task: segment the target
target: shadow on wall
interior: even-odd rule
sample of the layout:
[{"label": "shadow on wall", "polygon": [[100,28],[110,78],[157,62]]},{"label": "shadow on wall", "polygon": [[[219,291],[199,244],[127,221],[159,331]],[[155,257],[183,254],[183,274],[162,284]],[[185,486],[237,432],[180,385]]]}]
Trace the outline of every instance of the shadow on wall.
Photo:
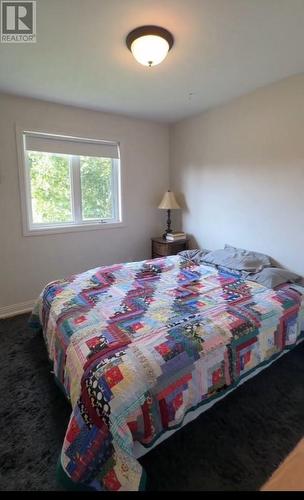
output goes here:
[{"label": "shadow on wall", "polygon": [[189,208],[186,201],[184,194],[180,192],[177,192],[176,195],[177,200],[183,212],[189,213]]},{"label": "shadow on wall", "polygon": [[[179,192],[175,192],[176,194],[176,198],[181,208],[181,210],[174,210],[172,214],[172,219],[174,230],[183,230],[183,214],[187,213],[189,214],[190,212],[189,207],[186,201],[186,199],[183,193]],[[198,249],[199,245],[194,235],[190,233],[186,233],[189,239],[189,249]]]},{"label": "shadow on wall", "polygon": [[189,249],[202,249],[199,246],[199,245],[196,239],[192,234],[188,234],[189,239],[190,237],[189,245]]}]

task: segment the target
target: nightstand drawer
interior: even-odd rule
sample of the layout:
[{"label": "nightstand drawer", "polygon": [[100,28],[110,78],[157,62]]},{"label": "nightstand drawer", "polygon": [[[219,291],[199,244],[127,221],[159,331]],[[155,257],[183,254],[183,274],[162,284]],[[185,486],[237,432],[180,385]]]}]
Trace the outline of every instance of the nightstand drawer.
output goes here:
[{"label": "nightstand drawer", "polygon": [[172,252],[177,253],[186,249],[187,245],[187,243],[184,239],[183,241],[170,243],[168,248],[172,250]]},{"label": "nightstand drawer", "polygon": [[176,254],[188,248],[188,239],[179,241],[171,242],[161,238],[152,238],[152,258],[156,258],[163,257]]},{"label": "nightstand drawer", "polygon": [[161,256],[167,256],[168,254],[168,245],[164,240],[164,243],[153,242],[153,252]]}]

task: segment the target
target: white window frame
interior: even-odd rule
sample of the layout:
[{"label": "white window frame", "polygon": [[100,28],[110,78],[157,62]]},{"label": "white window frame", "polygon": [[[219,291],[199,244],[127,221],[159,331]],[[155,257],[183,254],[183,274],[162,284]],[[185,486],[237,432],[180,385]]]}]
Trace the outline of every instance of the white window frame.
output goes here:
[{"label": "white window frame", "polygon": [[[120,141],[106,141],[116,143],[120,153],[120,159],[112,159],[113,164],[112,173],[112,186],[116,186],[113,190],[113,205],[114,215],[113,219],[99,220],[86,220],[82,219],[82,210],[81,206],[82,200],[80,181],[80,156],[69,155],[72,164],[70,168],[71,182],[71,193],[72,213],[74,218],[72,222],[43,224],[34,223],[32,219],[31,185],[29,171],[28,155],[25,146],[24,136],[29,133],[36,134],[59,135],[64,138],[69,136],[63,134],[53,133],[16,126],[16,132],[19,174],[19,181],[21,204],[23,227],[23,236],[31,236],[71,232],[87,230],[109,229],[125,227],[122,217],[122,172],[121,165],[122,147]],[[76,137],[76,139],[88,141],[96,141],[96,138]]]}]

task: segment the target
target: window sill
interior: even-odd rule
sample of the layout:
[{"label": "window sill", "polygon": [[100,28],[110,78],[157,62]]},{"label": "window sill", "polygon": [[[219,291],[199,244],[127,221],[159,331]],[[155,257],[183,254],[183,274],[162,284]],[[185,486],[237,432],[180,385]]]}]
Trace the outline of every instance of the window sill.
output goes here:
[{"label": "window sill", "polygon": [[45,236],[51,234],[63,234],[73,232],[78,232],[94,230],[101,230],[122,228],[127,226],[122,222],[118,222],[116,223],[103,223],[85,224],[55,227],[45,228],[30,229],[28,228],[24,229],[23,234],[25,236]]}]

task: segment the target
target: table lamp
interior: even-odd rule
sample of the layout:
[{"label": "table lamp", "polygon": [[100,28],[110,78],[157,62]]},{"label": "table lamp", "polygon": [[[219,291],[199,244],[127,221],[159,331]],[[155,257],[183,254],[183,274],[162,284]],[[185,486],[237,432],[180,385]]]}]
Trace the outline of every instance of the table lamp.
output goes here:
[{"label": "table lamp", "polygon": [[175,196],[175,194],[169,190],[164,194],[164,195],[160,204],[158,207],[160,209],[167,210],[167,228],[162,236],[165,240],[168,233],[172,233],[171,224],[171,210],[174,209],[181,209],[181,208],[177,202]]}]

